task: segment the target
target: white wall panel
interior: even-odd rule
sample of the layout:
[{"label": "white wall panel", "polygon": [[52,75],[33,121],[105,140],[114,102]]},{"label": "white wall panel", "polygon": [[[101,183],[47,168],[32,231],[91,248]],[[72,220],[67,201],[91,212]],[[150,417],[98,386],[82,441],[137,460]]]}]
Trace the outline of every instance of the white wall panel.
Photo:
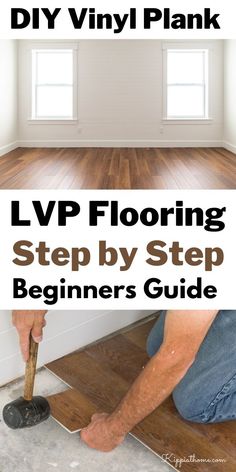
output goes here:
[{"label": "white wall panel", "polygon": [[17,120],[17,78],[18,74],[17,67],[17,41],[11,40],[0,40],[0,156],[10,151],[16,147],[18,138],[17,133],[17,129],[18,125]]},{"label": "white wall panel", "polygon": [[[152,312],[149,311],[50,311],[47,315],[47,325],[44,331],[44,340],[40,345],[38,367],[42,365],[97,340],[138,320],[143,318]],[[0,311],[0,386],[20,376],[24,373],[24,364],[21,358],[19,347],[17,332],[11,323],[11,311]]]},{"label": "white wall panel", "polygon": [[21,144],[25,146],[58,146],[139,146],[198,145],[220,145],[223,137],[223,41],[216,40],[208,42],[211,50],[211,64],[212,122],[207,124],[162,124],[162,52],[163,42],[159,40],[148,41],[140,41],[105,40],[101,41],[78,41],[78,113],[79,121],[74,124],[33,124],[28,121],[30,117],[29,95],[30,91],[30,49],[33,42],[21,41],[19,51],[19,119]]},{"label": "white wall panel", "polygon": [[224,57],[224,69],[225,73],[224,80],[225,104],[224,111],[224,138],[225,146],[232,152],[236,153],[236,105],[235,107],[236,99],[236,40],[225,40]]}]

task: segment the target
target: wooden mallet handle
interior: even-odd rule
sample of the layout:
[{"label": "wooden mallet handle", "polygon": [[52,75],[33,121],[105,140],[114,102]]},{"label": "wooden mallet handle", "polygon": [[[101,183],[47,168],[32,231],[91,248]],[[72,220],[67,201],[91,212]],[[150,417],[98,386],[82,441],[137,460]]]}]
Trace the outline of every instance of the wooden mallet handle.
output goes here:
[{"label": "wooden mallet handle", "polygon": [[34,384],[36,369],[37,360],[38,352],[38,343],[36,343],[33,339],[31,335],[30,336],[29,357],[29,358],[26,364],[25,375],[24,400],[31,401],[33,396]]}]

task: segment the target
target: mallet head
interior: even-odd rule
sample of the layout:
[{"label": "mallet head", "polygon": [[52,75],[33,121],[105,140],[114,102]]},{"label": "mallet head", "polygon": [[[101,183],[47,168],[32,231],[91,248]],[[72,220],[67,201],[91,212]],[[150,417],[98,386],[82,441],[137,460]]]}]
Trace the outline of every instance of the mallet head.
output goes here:
[{"label": "mallet head", "polygon": [[3,410],[3,418],[6,425],[12,429],[20,429],[34,426],[46,420],[50,415],[50,407],[48,401],[44,398],[40,396],[34,396],[30,402],[21,397],[10,403],[5,406]]}]

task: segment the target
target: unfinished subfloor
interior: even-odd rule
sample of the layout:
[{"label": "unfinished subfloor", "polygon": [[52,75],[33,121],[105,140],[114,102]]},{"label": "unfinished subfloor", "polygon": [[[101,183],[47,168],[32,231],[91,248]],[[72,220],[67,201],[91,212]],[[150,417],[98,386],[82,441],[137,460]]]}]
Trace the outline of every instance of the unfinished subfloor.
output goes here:
[{"label": "unfinished subfloor", "polygon": [[[138,325],[127,329],[104,340],[98,342],[86,348],[68,355],[47,365],[47,368],[71,388],[58,397],[53,395],[52,412],[57,420],[72,432],[78,430],[95,411],[105,411],[109,413],[114,409],[148,360],[145,348],[147,336],[155,320],[155,317]],[[235,450],[236,438],[236,422],[226,422],[218,424],[198,424],[185,421],[181,418],[176,409],[170,396],[164,403],[132,430],[132,434],[160,456],[167,455],[169,461],[173,464],[173,458],[188,459],[181,466],[181,472],[236,472],[236,454]],[[195,462],[189,459],[195,454]]]},{"label": "unfinished subfloor", "polygon": [[56,148],[47,149],[43,148],[19,148],[0,158],[0,189],[126,189],[236,189],[236,162],[235,155],[223,148],[66,148],[62,149]]},{"label": "unfinished subfloor", "polygon": [[[70,434],[55,422],[52,418],[34,428],[17,431],[8,429],[4,424],[0,416],[0,472],[99,472],[169,472],[173,470],[134,438],[128,436],[123,444],[118,448],[110,453],[102,453],[88,448],[79,438],[79,434]],[[37,375],[35,393],[46,396],[63,390],[66,386],[43,368]],[[22,395],[23,382],[19,381],[0,390],[0,412],[6,403]]]}]

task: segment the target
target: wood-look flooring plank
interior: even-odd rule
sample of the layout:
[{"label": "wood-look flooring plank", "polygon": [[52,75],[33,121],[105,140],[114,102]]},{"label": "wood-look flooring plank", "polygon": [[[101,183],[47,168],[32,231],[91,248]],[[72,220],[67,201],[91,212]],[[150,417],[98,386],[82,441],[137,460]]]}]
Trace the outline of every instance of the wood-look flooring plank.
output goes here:
[{"label": "wood-look flooring plank", "polygon": [[71,354],[51,363],[47,364],[47,368],[65,382],[70,387],[79,391],[101,409],[109,413],[116,406],[127,391],[129,387],[129,383],[125,381],[116,373],[109,369],[104,369],[100,363],[91,357],[86,352],[83,351]]},{"label": "wood-look flooring plank", "polygon": [[110,339],[93,345],[85,350],[88,355],[103,365],[103,368],[109,368],[124,379],[126,382],[132,383],[147,363],[149,358],[145,351],[132,343],[121,334],[120,334]]},{"label": "wood-look flooring plank", "polygon": [[223,148],[49,148],[18,148],[0,158],[0,189],[30,189],[34,188],[41,189],[54,189],[58,188],[73,189],[227,189],[236,189],[236,162],[235,155]]},{"label": "wood-look flooring plank", "polygon": [[[230,456],[227,451],[222,447],[213,443],[200,434],[190,425],[179,417],[172,417],[169,412],[160,407],[154,412],[137,425],[132,432],[134,436],[138,438],[159,455],[168,454],[167,460],[173,465],[172,461],[174,457],[179,459],[184,458],[189,459],[194,456],[201,461],[198,462],[187,462],[182,464],[181,470],[185,472],[226,472],[234,472],[236,464],[235,457]],[[213,463],[213,461],[221,459],[226,462]],[[201,459],[209,460],[210,462],[202,463]]]},{"label": "wood-look flooring plank", "polygon": [[135,327],[124,332],[123,335],[126,338],[146,352],[146,344],[148,335],[150,332],[157,319],[157,315],[156,317],[139,326]]},{"label": "wood-look flooring plank", "polygon": [[49,403],[52,417],[65,428],[68,432],[73,433],[79,431],[88,425],[91,419],[91,416],[98,411],[97,407],[85,396],[77,390],[71,389],[67,390],[57,394],[48,396],[47,399]]}]

